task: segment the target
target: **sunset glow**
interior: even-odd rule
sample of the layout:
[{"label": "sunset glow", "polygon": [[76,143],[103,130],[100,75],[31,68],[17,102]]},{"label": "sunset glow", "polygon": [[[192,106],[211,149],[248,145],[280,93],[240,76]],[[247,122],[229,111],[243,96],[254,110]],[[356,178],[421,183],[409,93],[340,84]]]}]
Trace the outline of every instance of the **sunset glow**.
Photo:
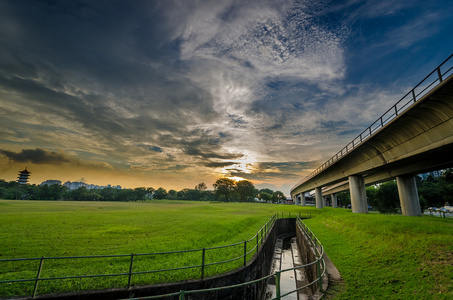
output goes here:
[{"label": "sunset glow", "polygon": [[449,55],[452,49],[453,3],[448,1],[289,1],[285,0],[243,1],[190,1],[52,1],[6,0],[0,2],[0,179],[16,181],[18,172],[26,167],[31,171],[30,183],[37,184],[49,179],[68,181],[84,180],[90,184],[175,189],[191,188],[204,181],[208,188],[220,177],[251,181],[259,188],[267,187],[288,194],[293,185],[332,156],[372,122]]}]

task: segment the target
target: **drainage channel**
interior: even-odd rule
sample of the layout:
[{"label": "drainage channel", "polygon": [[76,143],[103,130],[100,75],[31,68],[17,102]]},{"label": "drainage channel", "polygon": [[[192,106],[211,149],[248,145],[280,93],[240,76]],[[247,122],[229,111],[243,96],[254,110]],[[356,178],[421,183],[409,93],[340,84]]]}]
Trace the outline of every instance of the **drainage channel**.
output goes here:
[{"label": "drainage channel", "polygon": [[[273,263],[271,269],[271,274],[279,271],[293,268],[302,265],[295,235],[282,235],[277,237],[274,253]],[[280,294],[283,295],[298,288],[307,284],[308,282],[306,278],[304,269],[299,269],[295,270],[283,272],[282,271],[280,279]],[[300,300],[311,299],[311,294],[308,287],[297,292],[295,292],[281,298],[287,300]],[[275,278],[271,277],[267,283],[267,288],[264,300],[272,299],[276,297]]]}]

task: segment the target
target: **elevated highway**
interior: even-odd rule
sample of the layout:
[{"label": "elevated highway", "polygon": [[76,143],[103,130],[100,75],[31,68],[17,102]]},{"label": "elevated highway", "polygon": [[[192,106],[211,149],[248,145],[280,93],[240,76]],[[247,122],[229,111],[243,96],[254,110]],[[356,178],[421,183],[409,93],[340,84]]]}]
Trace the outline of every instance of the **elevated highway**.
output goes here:
[{"label": "elevated highway", "polygon": [[403,215],[422,215],[414,176],[420,173],[447,168],[453,166],[453,54],[376,121],[334,156],[308,176],[296,184],[291,190],[291,195],[297,204],[299,198],[304,206],[304,192],[315,190],[317,208],[323,208],[322,196],[331,194],[334,208],[336,204],[336,193],[345,190],[350,189],[352,210],[358,213],[367,213],[368,209],[365,186],[396,179]]}]

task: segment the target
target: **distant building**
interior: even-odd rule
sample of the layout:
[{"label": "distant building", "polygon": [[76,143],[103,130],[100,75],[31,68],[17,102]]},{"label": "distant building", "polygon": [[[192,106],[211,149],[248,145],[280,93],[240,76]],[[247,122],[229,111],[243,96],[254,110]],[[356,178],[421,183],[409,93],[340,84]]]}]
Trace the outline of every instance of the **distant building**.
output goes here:
[{"label": "distant building", "polygon": [[63,183],[59,180],[47,180],[43,182],[39,185],[41,186],[48,185],[48,186],[53,185],[60,185]]},{"label": "distant building", "polygon": [[82,182],[72,182],[68,181],[63,184],[63,186],[69,187],[67,188],[71,190],[77,189],[81,187],[86,187],[86,183]]},{"label": "distant building", "polygon": [[294,204],[294,201],[292,197],[286,197],[285,201],[286,199],[286,204]]},{"label": "distant building", "polygon": [[123,188],[119,185],[115,186],[111,186],[109,183],[106,187],[105,185],[105,188],[112,188],[117,189],[121,189]]},{"label": "distant building", "polygon": [[437,178],[441,176],[441,171],[432,171],[434,172],[430,172],[417,175],[423,180],[425,180],[429,177],[427,176],[432,176],[433,178]]},{"label": "distant building", "polygon": [[20,172],[18,178],[18,183],[20,184],[24,184],[24,185],[28,183],[29,175],[30,177],[31,172],[28,171],[26,167],[26,169],[22,171],[18,171]]},{"label": "distant building", "polygon": [[88,184],[87,184],[86,187],[88,190],[95,189],[101,189],[104,188],[98,185]]},{"label": "distant building", "polygon": [[68,181],[64,183],[63,186],[66,186],[69,190],[73,190],[77,189],[81,187],[84,187],[89,190],[94,189],[115,188],[113,189],[121,189],[123,188],[119,185],[115,186],[111,186],[110,184],[106,186],[102,186],[90,184],[87,184],[83,182],[74,182]]}]

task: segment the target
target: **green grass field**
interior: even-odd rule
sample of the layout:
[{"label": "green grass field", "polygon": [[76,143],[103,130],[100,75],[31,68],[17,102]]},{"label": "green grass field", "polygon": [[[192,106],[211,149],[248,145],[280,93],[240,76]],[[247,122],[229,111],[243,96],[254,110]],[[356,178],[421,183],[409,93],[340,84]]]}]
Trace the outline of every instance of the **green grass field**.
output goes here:
[{"label": "green grass field", "polygon": [[397,215],[363,214],[353,214],[349,211],[342,209],[323,208],[323,215],[304,221],[321,241],[327,254],[339,270],[345,282],[333,288],[335,292],[329,292],[334,299],[453,299],[453,220],[427,216],[421,217],[408,217]]},{"label": "green grass field", "polygon": [[[116,202],[11,201],[3,199],[0,203],[0,233],[3,241],[0,245],[0,259],[40,257],[131,254],[150,253],[180,250],[197,249],[232,244],[252,238],[263,225],[277,212],[301,212],[300,208],[293,206],[266,204],[236,203],[218,203],[158,200],[147,202],[126,203]],[[44,260],[41,278],[50,277],[97,274],[125,273],[129,271],[130,257],[113,258],[58,260]],[[39,294],[110,287],[126,287],[128,276],[117,277],[48,281],[39,282]],[[190,265],[201,265],[201,252],[161,256],[139,257],[134,258],[134,272],[178,267]],[[134,275],[133,285],[167,282],[200,277],[200,268],[179,271],[165,272],[148,275]],[[35,278],[39,261],[10,263],[0,266],[0,280],[16,278]],[[243,254],[243,244],[230,248],[206,251],[206,263],[220,261],[237,257]],[[33,283],[0,285],[0,295],[32,294]],[[239,267],[242,261],[238,260],[228,264],[206,267],[205,276],[222,273]],[[250,242],[248,249],[252,248],[254,244]],[[311,208],[313,214],[318,212]]]},{"label": "green grass field", "polygon": [[[128,203],[97,202],[27,201],[0,200],[0,259],[35,257],[128,254],[194,249],[231,244],[251,238],[276,212],[310,214],[314,217],[306,222],[325,246],[326,252],[338,268],[344,280],[329,291],[329,298],[352,299],[453,299],[453,220],[434,217],[410,217],[369,214],[352,214],[350,210],[325,208],[321,210],[312,207],[266,204],[242,203],[219,203],[176,201],[159,201]],[[128,272],[130,257],[107,259],[77,259],[70,261],[44,261],[42,277],[92,274]],[[63,280],[39,283],[39,294],[110,287],[124,287],[127,283],[127,276],[96,279]],[[200,252],[163,258],[156,256],[150,258],[138,257],[134,261],[134,271],[164,268],[172,264],[201,264]],[[35,278],[38,261],[0,264],[0,280],[12,278]],[[136,275],[133,279],[134,285],[199,277],[199,269],[142,276]],[[34,283],[0,284],[0,297],[23,294],[30,295]],[[206,256],[207,263],[226,257],[231,257],[244,250],[241,245],[236,249],[214,251]],[[238,262],[224,267],[212,267],[205,270],[208,276],[240,266]]]}]

